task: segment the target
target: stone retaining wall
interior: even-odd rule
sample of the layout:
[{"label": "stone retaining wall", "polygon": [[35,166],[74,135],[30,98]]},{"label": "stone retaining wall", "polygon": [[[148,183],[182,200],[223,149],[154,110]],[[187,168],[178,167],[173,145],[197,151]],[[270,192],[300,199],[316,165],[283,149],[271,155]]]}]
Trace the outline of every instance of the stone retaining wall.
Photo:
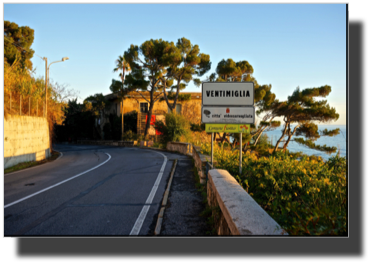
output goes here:
[{"label": "stone retaining wall", "polygon": [[179,152],[179,153],[187,155],[192,153],[192,145],[188,143],[180,142],[168,142],[166,148],[167,150]]},{"label": "stone retaining wall", "polygon": [[49,129],[48,126],[47,119],[42,117],[23,116],[11,115],[4,119],[4,169],[11,167],[22,162],[39,161],[44,159],[50,157]]},{"label": "stone retaining wall", "polygon": [[182,154],[189,155],[193,157],[195,165],[198,171],[198,174],[200,178],[200,183],[204,184],[206,181],[206,176],[207,168],[206,164],[211,161],[211,156],[204,155],[200,153],[200,147],[194,146],[193,145],[189,143],[177,142],[168,142],[166,148],[166,149],[170,151],[174,151],[178,152]]},{"label": "stone retaining wall", "polygon": [[285,235],[287,234],[268,213],[261,208],[257,203],[226,170],[213,169],[208,172],[207,194],[209,206],[213,209],[213,216],[214,222],[218,235]]}]

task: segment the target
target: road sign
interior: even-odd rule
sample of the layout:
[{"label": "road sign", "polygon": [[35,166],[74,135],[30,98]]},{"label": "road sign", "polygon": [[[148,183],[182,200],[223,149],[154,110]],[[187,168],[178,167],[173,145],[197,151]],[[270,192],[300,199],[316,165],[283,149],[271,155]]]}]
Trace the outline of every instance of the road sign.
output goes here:
[{"label": "road sign", "polygon": [[248,124],[206,124],[205,131],[208,133],[218,132],[221,133],[250,133],[250,125]]},{"label": "road sign", "polygon": [[[255,119],[254,96],[254,82],[202,82],[202,102],[201,115],[202,123],[211,124],[240,124],[237,126],[241,126],[254,123]],[[240,149],[239,164],[239,172],[241,175],[242,167],[242,132],[238,132],[239,134]],[[213,165],[213,143],[214,133],[213,129],[217,129],[217,127],[208,126],[211,133],[211,162]]]},{"label": "road sign", "polygon": [[205,106],[254,106],[254,82],[202,82],[202,105]]},{"label": "road sign", "polygon": [[220,106],[216,107],[206,106],[202,106],[202,123],[229,124],[253,124],[255,119],[255,110],[253,106],[249,107],[228,107],[226,106],[222,107]]}]

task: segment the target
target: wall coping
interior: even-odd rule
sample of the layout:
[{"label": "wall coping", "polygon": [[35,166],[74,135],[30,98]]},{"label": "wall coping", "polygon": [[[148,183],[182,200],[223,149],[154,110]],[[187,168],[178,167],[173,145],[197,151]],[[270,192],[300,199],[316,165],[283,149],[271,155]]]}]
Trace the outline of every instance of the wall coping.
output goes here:
[{"label": "wall coping", "polygon": [[288,235],[269,214],[264,210],[260,206],[239,184],[236,179],[231,176],[228,171],[219,169],[213,169],[208,172],[208,178],[215,193],[220,208],[230,229],[232,235]]},{"label": "wall coping", "polygon": [[177,144],[182,145],[186,145],[186,146],[190,144],[191,143],[179,142],[167,142],[174,145]]},{"label": "wall coping", "polygon": [[[206,163],[211,161],[211,156],[209,155],[205,155],[201,153],[201,147],[193,145],[193,151],[194,149],[193,153],[196,153],[201,161],[202,163]],[[214,163],[216,163],[215,159],[214,158]]]}]

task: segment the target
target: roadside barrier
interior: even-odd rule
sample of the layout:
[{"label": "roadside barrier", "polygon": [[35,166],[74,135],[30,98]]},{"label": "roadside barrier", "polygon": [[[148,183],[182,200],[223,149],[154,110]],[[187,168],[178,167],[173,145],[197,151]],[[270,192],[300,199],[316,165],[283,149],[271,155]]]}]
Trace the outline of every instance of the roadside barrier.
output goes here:
[{"label": "roadside barrier", "polygon": [[200,153],[200,148],[189,143],[177,142],[169,142],[167,145],[167,150],[174,151],[193,157],[200,179],[200,183],[206,184],[208,204],[212,210],[213,223],[218,235],[288,235],[268,213],[262,209],[258,203],[250,196],[229,172],[225,170],[217,169],[217,162],[213,162],[214,166],[210,165],[211,156],[204,155]]}]

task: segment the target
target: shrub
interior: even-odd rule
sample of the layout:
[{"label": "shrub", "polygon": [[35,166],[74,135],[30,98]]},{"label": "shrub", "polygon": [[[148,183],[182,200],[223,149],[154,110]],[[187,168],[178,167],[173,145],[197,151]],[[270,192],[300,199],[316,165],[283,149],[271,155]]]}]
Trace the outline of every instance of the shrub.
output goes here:
[{"label": "shrub", "polygon": [[125,141],[140,141],[144,140],[144,137],[141,133],[140,135],[133,132],[134,131],[129,130],[127,131],[123,134],[122,140]]},{"label": "shrub", "polygon": [[124,131],[126,131],[130,130],[134,133],[137,133],[137,120],[138,114],[136,110],[133,111],[129,113],[124,114]]},{"label": "shrub", "polygon": [[[294,154],[278,152],[268,158],[264,157],[257,159],[255,155],[249,153],[243,154],[242,175],[239,174],[239,152],[219,149],[215,144],[214,156],[218,169],[226,169],[270,216],[291,235],[347,235],[347,189],[346,158],[337,156],[331,158],[325,163],[322,158],[303,156],[299,161]],[[210,150],[210,144],[202,144],[201,149],[202,153],[209,154]]]},{"label": "shrub", "polygon": [[103,127],[104,139],[107,140],[112,140],[112,127],[111,123],[105,123]]},{"label": "shrub", "polygon": [[125,141],[131,141],[136,140],[136,134],[135,134],[130,130],[129,130],[125,132],[124,133],[122,137],[122,140]]},{"label": "shrub", "polygon": [[202,124],[190,123],[190,130],[194,132],[200,132],[205,131],[205,125],[203,122]]},{"label": "shrub", "polygon": [[160,138],[161,143],[165,144],[165,146],[167,142],[174,141],[179,141],[182,135],[183,136],[187,136],[189,132],[190,125],[186,118],[182,115],[173,113],[168,113],[165,117],[165,122],[161,121],[156,121],[155,128],[162,134]]}]

